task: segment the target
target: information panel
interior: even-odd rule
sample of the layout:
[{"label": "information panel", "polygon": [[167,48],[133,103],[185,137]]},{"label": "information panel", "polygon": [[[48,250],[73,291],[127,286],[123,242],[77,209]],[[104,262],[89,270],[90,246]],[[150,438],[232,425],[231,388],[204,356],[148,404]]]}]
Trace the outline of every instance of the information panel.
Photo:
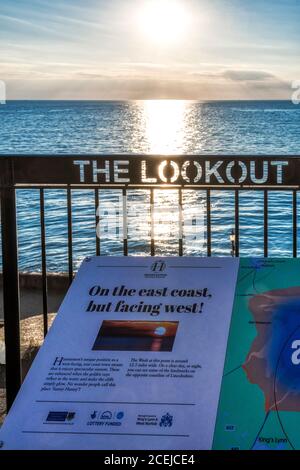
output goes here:
[{"label": "information panel", "polygon": [[300,259],[273,259],[241,259],[228,345],[213,447],[217,449],[266,450],[287,450],[300,449],[300,436],[299,432],[300,418]]},{"label": "information panel", "polygon": [[212,445],[226,349],[239,261],[235,259],[207,258],[92,257],[84,260],[39,353],[0,432],[3,449],[177,449],[210,449]]}]

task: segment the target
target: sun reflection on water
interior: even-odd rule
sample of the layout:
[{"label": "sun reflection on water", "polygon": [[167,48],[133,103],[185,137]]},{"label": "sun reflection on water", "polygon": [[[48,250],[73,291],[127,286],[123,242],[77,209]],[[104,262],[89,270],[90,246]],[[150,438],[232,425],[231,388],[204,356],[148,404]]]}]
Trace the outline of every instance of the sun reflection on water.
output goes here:
[{"label": "sun reflection on water", "polygon": [[188,101],[176,100],[151,100],[142,102],[142,107],[141,111],[145,142],[149,153],[154,154],[162,154],[162,155],[179,153],[183,152],[186,129],[186,125],[188,105]]}]

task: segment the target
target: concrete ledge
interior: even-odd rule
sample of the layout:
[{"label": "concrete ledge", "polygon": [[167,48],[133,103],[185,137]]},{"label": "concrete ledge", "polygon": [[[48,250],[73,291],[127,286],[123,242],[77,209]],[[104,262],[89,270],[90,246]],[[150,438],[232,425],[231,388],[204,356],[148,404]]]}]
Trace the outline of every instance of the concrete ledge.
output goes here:
[{"label": "concrete ledge", "polygon": [[[53,290],[62,291],[60,290],[67,291],[69,284],[69,278],[68,274],[64,273],[54,273],[50,272],[52,273],[47,273],[47,281],[48,289]],[[33,273],[21,272],[19,275],[19,280],[20,288],[31,289],[42,289],[42,273]],[[3,275],[0,271],[0,288],[3,288]]]},{"label": "concrete ledge", "polygon": [[[43,310],[42,295],[42,273],[20,273],[19,277],[20,289],[20,296],[21,318],[22,319],[35,315],[41,314]],[[57,312],[62,301],[69,287],[69,276],[65,273],[47,273],[48,299],[48,312]],[[3,277],[1,272],[0,274],[0,325],[3,320],[3,306],[2,302],[3,286]]]}]

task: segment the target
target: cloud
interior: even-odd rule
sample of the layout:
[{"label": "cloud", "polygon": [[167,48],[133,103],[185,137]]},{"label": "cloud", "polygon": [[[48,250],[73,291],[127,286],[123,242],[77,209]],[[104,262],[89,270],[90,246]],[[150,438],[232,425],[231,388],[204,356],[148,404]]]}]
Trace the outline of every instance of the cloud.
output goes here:
[{"label": "cloud", "polygon": [[85,78],[66,80],[45,78],[32,80],[7,80],[7,91],[8,99],[33,99],[110,100],[166,99],[207,100],[256,100],[279,99],[290,99],[291,89],[289,84],[273,81],[267,81],[257,82],[253,81],[245,82],[233,82],[229,80],[217,81],[208,81],[168,79],[162,79],[158,80],[141,78],[108,78],[99,76],[98,79]]},{"label": "cloud", "polygon": [[2,14],[0,14],[0,20],[5,21],[4,25],[7,21],[13,23],[15,23],[18,27],[23,26],[27,28],[29,30],[36,29],[41,31],[50,33],[54,33],[54,30],[47,27],[43,25],[39,24],[26,20],[25,19],[11,16]]},{"label": "cloud", "polygon": [[91,64],[84,69],[78,64],[70,62],[45,62],[35,63],[21,63],[15,64],[8,62],[3,64],[3,74],[0,78],[6,80],[9,99],[44,99],[99,100],[174,99],[209,100],[290,99],[291,89],[290,83],[267,71],[235,68],[226,68],[222,65],[206,66],[202,70],[179,66],[165,67],[158,63],[138,63],[104,64],[100,67]]},{"label": "cloud", "polygon": [[237,70],[231,69],[233,70],[225,70],[222,75],[224,78],[229,79],[233,81],[268,81],[272,80],[277,79],[274,75],[270,73],[265,71],[251,70]]}]

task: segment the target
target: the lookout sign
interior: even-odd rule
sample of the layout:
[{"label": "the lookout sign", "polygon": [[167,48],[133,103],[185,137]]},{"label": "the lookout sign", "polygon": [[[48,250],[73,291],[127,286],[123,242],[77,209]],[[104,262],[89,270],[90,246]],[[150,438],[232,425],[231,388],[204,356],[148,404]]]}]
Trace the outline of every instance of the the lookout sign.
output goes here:
[{"label": "the lookout sign", "polygon": [[185,187],[204,187],[247,188],[300,189],[300,157],[260,156],[188,156],[112,155],[108,156],[90,155],[85,156],[75,155],[66,155],[55,159],[55,166],[51,156],[40,156],[26,157],[26,165],[24,165],[24,157],[13,156],[0,158],[0,174],[3,186],[12,185],[66,185],[83,186],[87,185],[102,186],[141,187],[162,186]]},{"label": "the lookout sign", "polygon": [[180,158],[156,159],[147,159],[143,158],[137,159],[116,159],[112,162],[108,159],[74,160],[73,164],[78,167],[80,182],[105,183],[113,183],[128,184],[133,183],[149,185],[155,184],[206,185],[226,185],[247,184],[251,185],[276,184],[282,185],[284,181],[284,170],[289,166],[289,162],[284,160],[234,159],[218,159]]}]

